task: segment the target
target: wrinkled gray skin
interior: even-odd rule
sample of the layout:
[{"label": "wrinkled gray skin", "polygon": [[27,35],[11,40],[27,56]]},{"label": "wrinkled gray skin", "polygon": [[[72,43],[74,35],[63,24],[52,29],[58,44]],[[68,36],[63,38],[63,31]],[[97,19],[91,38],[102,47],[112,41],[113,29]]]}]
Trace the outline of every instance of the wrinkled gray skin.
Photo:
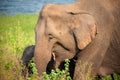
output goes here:
[{"label": "wrinkled gray skin", "polygon": [[[120,4],[120,0],[81,0],[77,2],[76,3],[63,5],[51,4],[44,6],[40,13],[37,24],[35,28],[35,32],[36,36],[35,40],[36,40],[35,52],[34,57],[35,55],[35,63],[36,63],[39,74],[40,75],[42,75],[42,72],[46,71],[47,64],[48,64],[54,54],[52,53],[55,53],[55,60],[56,62],[55,67],[58,67],[61,61],[62,61],[66,58],[70,59],[74,57],[75,55],[77,58],[76,65],[74,75],[74,79],[76,80],[80,80],[81,78],[80,73],[82,69],[79,67],[80,62],[85,63],[83,62],[87,62],[92,63],[92,71],[91,75],[95,74],[102,75],[110,74],[115,72],[116,73],[120,73],[120,60],[119,62],[120,54]],[[57,55],[61,55],[58,58]]]}]

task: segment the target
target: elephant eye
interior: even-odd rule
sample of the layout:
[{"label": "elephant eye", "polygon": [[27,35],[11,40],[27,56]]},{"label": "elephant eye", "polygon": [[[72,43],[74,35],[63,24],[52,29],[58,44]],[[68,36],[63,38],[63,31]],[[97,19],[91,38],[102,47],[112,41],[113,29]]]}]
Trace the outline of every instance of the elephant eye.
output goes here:
[{"label": "elephant eye", "polygon": [[51,41],[54,37],[50,34],[48,34],[49,36],[48,41]]}]

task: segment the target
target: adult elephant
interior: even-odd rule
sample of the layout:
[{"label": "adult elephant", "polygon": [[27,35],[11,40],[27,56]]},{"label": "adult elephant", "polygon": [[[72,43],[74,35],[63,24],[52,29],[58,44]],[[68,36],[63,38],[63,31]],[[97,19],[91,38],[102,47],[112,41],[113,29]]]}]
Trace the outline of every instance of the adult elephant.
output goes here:
[{"label": "adult elephant", "polygon": [[[42,12],[41,10],[40,15],[37,24],[35,28],[36,38],[35,55],[34,53],[35,58],[35,62],[37,66],[38,71],[41,76],[42,72],[46,71],[47,64],[48,64],[52,56],[56,55],[55,56],[56,63],[56,67],[58,67],[61,61],[62,61],[66,58],[70,59],[76,56],[77,58],[74,77],[75,80],[80,80],[81,78],[80,73],[82,69],[81,68],[79,64],[80,63],[89,62],[87,63],[92,63],[92,71],[91,75],[94,74],[104,75],[109,74],[116,72],[116,73],[120,73],[120,60],[119,62],[120,54],[120,9],[119,4],[120,6],[120,0],[81,0],[77,2],[76,3],[63,5],[49,4],[43,7]],[[89,65],[88,66],[87,64],[85,72],[86,71]],[[58,54],[61,57],[57,57]]]}]

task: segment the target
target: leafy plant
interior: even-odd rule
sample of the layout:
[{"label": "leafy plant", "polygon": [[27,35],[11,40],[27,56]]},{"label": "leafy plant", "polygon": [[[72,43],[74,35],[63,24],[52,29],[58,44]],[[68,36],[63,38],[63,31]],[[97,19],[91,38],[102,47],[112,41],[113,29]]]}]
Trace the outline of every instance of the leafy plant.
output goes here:
[{"label": "leafy plant", "polygon": [[36,68],[36,64],[34,62],[34,58],[32,58],[29,63],[28,66],[31,70],[31,73],[30,76],[26,79],[30,80],[34,80],[32,79],[38,75],[38,73]]},{"label": "leafy plant", "polygon": [[64,66],[65,66],[65,70],[55,69],[57,70],[52,70],[50,74],[45,73],[47,72],[42,73],[44,74],[44,80],[72,80],[70,76],[69,69],[69,62],[71,62],[67,59],[64,61],[66,62]]}]

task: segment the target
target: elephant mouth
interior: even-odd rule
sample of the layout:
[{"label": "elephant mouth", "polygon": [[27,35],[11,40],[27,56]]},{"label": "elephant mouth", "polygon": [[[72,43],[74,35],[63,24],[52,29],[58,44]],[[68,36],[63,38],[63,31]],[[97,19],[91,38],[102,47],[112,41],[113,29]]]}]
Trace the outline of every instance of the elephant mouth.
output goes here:
[{"label": "elephant mouth", "polygon": [[68,57],[70,56],[66,56],[66,60],[67,59],[75,58],[73,57],[77,55],[76,54],[80,52],[81,50],[77,48],[76,48],[75,52],[73,52],[69,49],[67,48],[62,44],[58,42],[56,42],[53,46],[51,50],[51,55],[54,60],[55,61],[58,57],[62,55],[66,55],[67,53],[67,55],[71,55],[72,53],[72,57],[70,58]]},{"label": "elephant mouth", "polygon": [[56,55],[64,54],[63,53],[71,51],[70,50],[63,46],[61,43],[57,42],[53,45],[53,46],[51,50],[51,55],[53,59],[53,60],[57,60],[55,59],[59,56]]}]

